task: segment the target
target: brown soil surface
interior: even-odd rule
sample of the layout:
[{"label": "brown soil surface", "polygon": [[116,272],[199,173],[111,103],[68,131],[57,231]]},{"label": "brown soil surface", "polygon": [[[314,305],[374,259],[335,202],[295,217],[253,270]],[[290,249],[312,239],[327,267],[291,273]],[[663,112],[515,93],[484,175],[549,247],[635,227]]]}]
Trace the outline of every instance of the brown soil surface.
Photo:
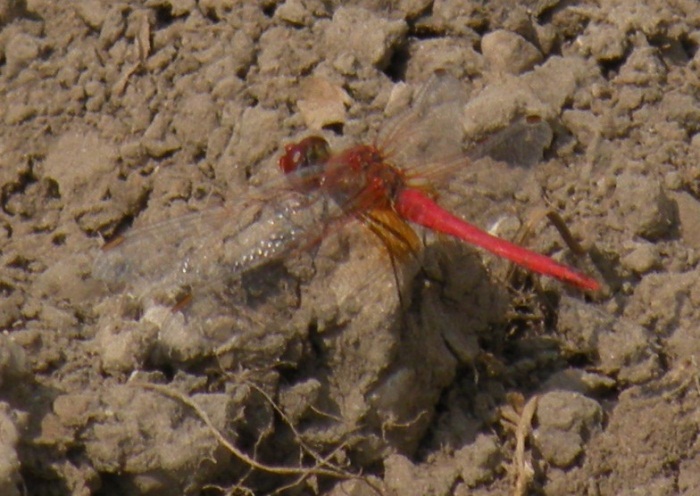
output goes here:
[{"label": "brown soil surface", "polygon": [[[700,494],[700,49],[700,9],[696,0],[516,1],[151,0],[144,2],[0,0],[0,394],[0,493],[4,495],[250,494],[409,495],[653,495]],[[604,289],[591,295],[556,281],[515,271],[505,262],[443,237],[420,233],[424,249],[394,274],[382,244],[356,221],[333,230],[319,244],[241,275],[230,271],[233,255],[215,243],[249,214],[240,203],[280,177],[276,164],[285,144],[318,132],[336,148],[372,140],[385,123],[411,104],[413,92],[439,68],[462,80],[465,105],[455,105],[466,137],[485,155],[436,188],[446,208],[511,240],[527,225],[524,244],[598,278]],[[114,249],[125,272],[132,263],[171,276],[180,293],[167,293],[162,277],[103,278],[94,267],[104,241],[120,233],[137,235],[137,242]],[[543,212],[558,213],[583,248],[568,245]],[[512,122],[529,122],[536,133],[503,132]],[[199,238],[209,245],[184,259],[178,256]],[[188,292],[193,300],[173,311],[171,304]],[[147,226],[165,219],[179,219],[150,230]],[[200,270],[197,260],[218,261]]]}]

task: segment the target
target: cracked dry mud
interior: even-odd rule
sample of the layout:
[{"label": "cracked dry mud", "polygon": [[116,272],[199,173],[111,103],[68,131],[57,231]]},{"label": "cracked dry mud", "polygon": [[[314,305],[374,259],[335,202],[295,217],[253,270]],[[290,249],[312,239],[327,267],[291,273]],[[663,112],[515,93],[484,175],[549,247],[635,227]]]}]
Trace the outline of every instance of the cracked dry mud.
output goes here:
[{"label": "cracked dry mud", "polygon": [[[0,9],[0,385],[0,494],[163,494],[512,495],[700,494],[700,326],[700,8],[695,0],[598,1],[320,1],[157,0],[144,2],[1,0]],[[578,267],[604,283],[604,290],[591,296],[542,278],[516,272],[503,261],[429,234],[421,258],[400,270],[401,300],[392,273],[368,274],[386,257],[362,226],[350,224],[325,239],[316,249],[244,276],[223,298],[205,298],[208,335],[181,321],[162,326],[168,307],[143,305],[138,290],[112,291],[90,273],[104,237],[228,201],[277,177],[276,162],[284,144],[319,131],[337,148],[372,139],[381,124],[409,105],[412,93],[435,69],[445,69],[465,82],[470,95],[461,124],[478,144],[519,116],[536,115],[549,130],[534,154],[516,155],[509,143],[497,143],[490,156],[462,170],[440,190],[442,204],[467,219],[512,240],[531,221],[526,246]],[[541,212],[557,211],[585,250],[577,257]]]}]

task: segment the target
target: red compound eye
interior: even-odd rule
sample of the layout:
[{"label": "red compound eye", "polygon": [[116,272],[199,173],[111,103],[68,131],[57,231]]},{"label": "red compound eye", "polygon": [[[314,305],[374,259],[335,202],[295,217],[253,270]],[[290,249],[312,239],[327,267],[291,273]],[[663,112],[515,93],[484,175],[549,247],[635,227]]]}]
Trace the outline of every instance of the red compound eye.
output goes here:
[{"label": "red compound eye", "polygon": [[285,152],[280,158],[278,164],[281,169],[287,174],[310,166],[322,164],[327,161],[330,155],[330,147],[328,143],[324,138],[317,136],[310,136],[296,143],[290,144],[285,146]]}]

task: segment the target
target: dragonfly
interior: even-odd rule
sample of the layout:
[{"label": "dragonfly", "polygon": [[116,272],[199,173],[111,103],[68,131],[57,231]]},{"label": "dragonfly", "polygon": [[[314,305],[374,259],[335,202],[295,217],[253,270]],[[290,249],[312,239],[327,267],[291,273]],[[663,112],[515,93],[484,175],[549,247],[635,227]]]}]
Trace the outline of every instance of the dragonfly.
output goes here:
[{"label": "dragonfly", "polygon": [[596,280],[546,256],[490,234],[441,207],[436,196],[437,187],[468,163],[459,118],[464,96],[462,83],[445,72],[436,72],[417,94],[411,107],[384,127],[371,145],[361,144],[334,153],[325,137],[313,135],[285,146],[278,163],[283,175],[256,190],[239,196],[227,205],[185,215],[128,231],[105,244],[92,272],[112,287],[136,287],[141,295],[165,292],[177,300],[196,288],[235,278],[292,254],[311,249],[329,233],[353,220],[359,221],[378,237],[394,260],[401,260],[420,251],[421,242],[414,225],[448,235],[492,253],[536,273],[555,278],[586,291],[596,291],[601,287]]}]

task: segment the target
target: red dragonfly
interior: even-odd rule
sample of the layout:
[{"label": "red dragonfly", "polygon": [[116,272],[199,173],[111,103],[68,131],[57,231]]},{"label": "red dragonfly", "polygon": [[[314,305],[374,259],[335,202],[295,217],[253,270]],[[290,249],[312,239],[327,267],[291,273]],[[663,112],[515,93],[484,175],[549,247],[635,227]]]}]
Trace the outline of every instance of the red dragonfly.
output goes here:
[{"label": "red dragonfly", "polygon": [[409,223],[417,224],[482,248],[535,272],[556,278],[586,290],[599,290],[598,282],[548,257],[489,234],[445,210],[435,201],[431,182],[443,181],[467,162],[463,149],[458,114],[464,93],[460,82],[444,73],[436,73],[421,90],[410,109],[382,131],[373,145],[358,145],[333,154],[326,139],[314,135],[287,146],[278,164],[285,174],[261,190],[238,199],[229,205],[179,217],[131,231],[106,243],[94,269],[95,276],[110,283],[137,287],[142,294],[165,288],[190,288],[222,279],[222,273],[231,278],[313,245],[329,231],[353,218],[359,220],[380,238],[392,256],[400,259],[420,249],[420,240]]},{"label": "red dragonfly", "polygon": [[[402,258],[408,253],[418,251],[419,239],[408,222],[457,238],[469,244],[477,246],[535,272],[556,278],[584,289],[594,291],[601,287],[598,282],[548,257],[492,235],[445,210],[434,199],[432,187],[426,180],[432,178],[442,179],[456,167],[468,163],[461,151],[454,151],[432,161],[419,157],[420,164],[416,164],[416,157],[405,154],[408,148],[413,154],[417,143],[406,143],[412,140],[426,141],[424,135],[405,131],[415,126],[421,129],[432,126],[450,110],[462,110],[451,97],[444,98],[443,93],[459,92],[459,82],[444,73],[437,73],[424,87],[413,109],[402,118],[379,139],[378,144],[354,146],[336,154],[331,153],[328,142],[322,137],[312,136],[285,147],[285,152],[278,162],[280,167],[287,175],[322,165],[322,174],[312,174],[307,184],[300,183],[301,188],[321,189],[347,212],[360,219],[380,238],[392,255]],[[453,136],[443,136],[448,149],[461,142]],[[418,143],[417,149],[435,146],[435,142]],[[393,143],[401,146],[402,156],[398,158]],[[443,133],[445,128],[438,126],[433,132]],[[437,119],[431,119],[430,113],[436,115]],[[457,127],[458,120],[451,125]]]}]

